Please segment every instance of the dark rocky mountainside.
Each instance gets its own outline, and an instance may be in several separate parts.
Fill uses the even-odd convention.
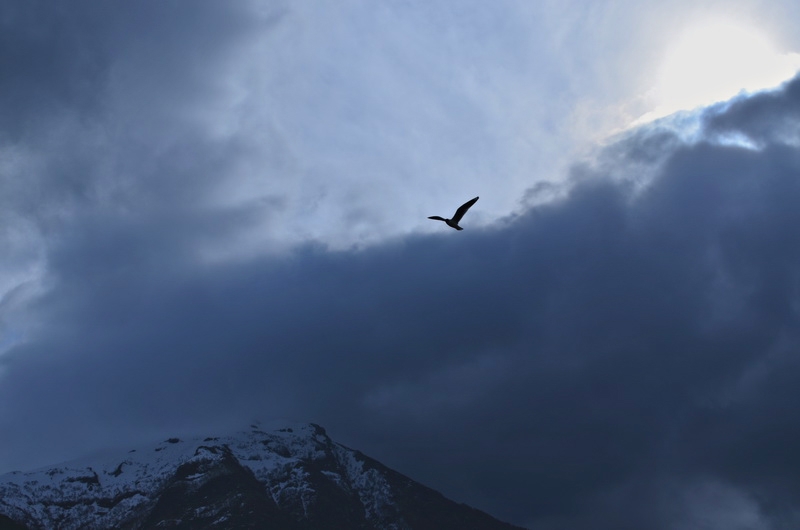
[[[517,527],[499,521],[482,512],[451,500],[366,456],[332,441],[320,426],[307,424],[267,432],[254,425],[251,430],[231,436],[184,440],[172,438],[153,446],[131,451],[122,455],[82,460],[29,472],[15,472],[0,476],[0,530],[43,529],[146,529],[155,528],[200,529],[210,528],[312,530],[320,529],[511,530]]]

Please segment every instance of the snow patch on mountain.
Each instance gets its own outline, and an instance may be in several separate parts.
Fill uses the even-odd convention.
[[[343,469],[326,470],[324,474],[341,487],[354,486],[370,518],[391,501],[388,486],[374,470],[365,470],[352,451],[333,442],[321,427],[311,424],[300,424],[267,432],[254,424],[250,430],[224,436],[185,439],[171,438],[159,443],[129,451],[123,461],[113,457],[81,459],[53,467],[26,472],[15,472],[0,476],[0,512],[16,520],[31,522],[40,521],[65,529],[82,527],[87,520],[95,520],[97,527],[112,526],[132,512],[149,507],[155,495],[171,480],[176,469],[187,465],[195,472],[181,478],[190,490],[193,483],[199,486],[216,463],[229,454],[252,473],[256,480],[265,485],[278,507],[301,506],[306,517],[318,494],[310,482],[309,464],[332,459]],[[372,499],[371,493],[379,494],[379,498]]]
[[[95,456],[28,472],[15,472],[0,476],[0,523],[4,516],[28,528],[91,529],[119,527],[134,528],[163,527],[202,528],[256,526],[296,529],[334,526],[402,530],[416,527],[463,528],[462,520],[481,522],[473,528],[512,528],[486,515],[453,502],[354,450],[332,441],[320,425],[295,424],[267,431],[257,423],[245,431],[219,436],[170,439],[123,453]],[[421,506],[437,506],[436,512],[419,511]]]

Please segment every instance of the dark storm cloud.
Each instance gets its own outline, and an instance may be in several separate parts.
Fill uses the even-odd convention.
[[[137,71],[137,77],[126,79],[134,89],[155,88],[159,91],[140,94],[155,107],[175,99],[175,91],[189,98],[206,82],[199,76],[199,69],[212,67],[236,41],[235,35],[250,28],[245,12],[204,1],[192,3],[191,9],[178,2],[149,1],[132,3],[114,1],[102,3],[80,1],[64,4],[49,2],[6,2],[0,11],[3,44],[0,60],[3,70],[14,75],[4,75],[0,83],[3,95],[0,101],[4,120],[3,133],[15,139],[43,124],[42,116],[61,111],[66,107],[83,112],[91,112],[108,103],[104,98],[111,76],[122,66],[146,60],[149,67]]]
[[[709,134],[728,135],[738,133],[758,145],[779,144],[788,142],[796,144],[800,136],[797,129],[797,124],[800,119],[800,85],[795,81],[788,82],[779,90],[762,93],[755,97],[740,97],[729,103],[719,104],[717,112],[709,111],[705,127]]]
[[[799,104],[797,79],[783,89],[707,112],[709,138],[720,130],[758,138],[760,151],[716,141],[688,143],[654,124],[606,149],[595,169],[576,169],[567,194],[487,229],[399,239],[359,251],[335,252],[309,245],[283,257],[200,266],[183,242],[197,234],[196,222],[146,222],[102,213],[63,235],[49,253],[53,288],[31,308],[39,323],[32,337],[0,358],[0,417],[2,468],[39,463],[107,444],[270,417],[318,421],[339,438],[452,496],[533,528],[678,528],[683,526],[790,528],[800,505],[798,399],[800,324],[800,154],[796,144],[769,135],[769,122],[787,127]],[[630,168],[650,165],[648,181],[629,179]],[[228,219],[231,230],[244,220]]]
[[[5,164],[0,179],[4,191],[0,203],[9,222],[33,221],[45,231],[71,217],[78,210],[96,208],[120,209],[195,207],[199,198],[228,176],[233,161],[247,146],[242,138],[212,139],[209,129],[202,121],[216,96],[223,100],[221,84],[229,61],[254,32],[270,26],[280,15],[279,9],[258,17],[236,6],[202,1],[188,5],[180,2],[77,2],[66,4],[47,2],[9,2],[0,7],[1,34],[0,63],[5,73],[0,80],[0,114],[3,124],[0,136]],[[194,195],[186,191],[187,179],[194,185]]]

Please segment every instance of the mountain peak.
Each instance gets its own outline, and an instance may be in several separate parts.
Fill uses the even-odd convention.
[[[121,454],[83,459],[29,472],[15,472],[0,476],[0,529],[75,528],[257,528],[268,527],[309,530],[328,528],[403,529],[464,529],[508,530],[516,527],[496,520],[484,513],[454,502],[368,457],[331,440],[324,428],[315,424],[294,424],[278,427],[255,424],[233,435],[169,439]]]

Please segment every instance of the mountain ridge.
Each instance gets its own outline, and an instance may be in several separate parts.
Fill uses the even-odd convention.
[[[359,452],[333,441],[321,426],[314,424],[295,424],[267,432],[257,424],[234,435],[186,438],[172,438],[118,455],[86,458],[29,471],[0,475],[0,530],[76,529],[115,528],[134,530],[149,528],[279,528],[289,530],[357,529],[418,530],[520,530],[478,510],[456,502]]]

